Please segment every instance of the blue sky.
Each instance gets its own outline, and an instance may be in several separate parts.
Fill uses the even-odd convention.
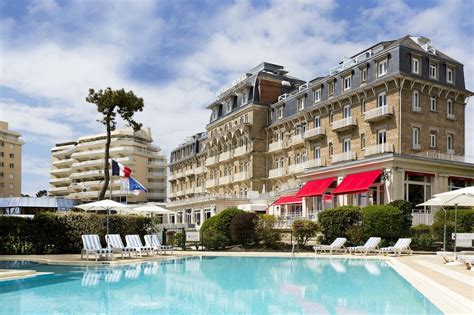
[[[474,91],[474,2],[457,0],[433,1],[356,1],[319,0],[315,1],[123,1],[99,1],[93,0],[71,1],[40,0],[36,1],[0,1],[0,119],[8,121],[12,129],[22,133],[25,143],[23,150],[23,193],[32,193],[49,187],[50,149],[56,143],[75,139],[80,136],[103,131],[94,106],[84,101],[89,88],[103,88],[107,87],[131,89],[145,100],[145,111],[137,116],[138,120],[151,127],[155,141],[167,154],[187,136],[204,129],[210,115],[205,106],[212,101],[219,88],[264,60],[286,66],[291,75],[307,80],[325,74],[345,56],[349,56],[379,41],[395,39],[407,34],[428,36],[436,48],[465,64],[466,87]],[[466,125],[467,155],[474,155],[474,130],[474,126]],[[474,105],[468,103],[466,120],[474,118]]]

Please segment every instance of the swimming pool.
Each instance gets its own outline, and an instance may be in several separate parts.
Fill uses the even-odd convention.
[[[0,268],[32,269],[53,274],[20,280],[0,282],[0,302],[2,314],[88,313],[181,314],[295,314],[301,313],[316,314],[442,314],[435,306],[383,261],[358,259],[310,258],[210,257],[195,257],[123,266],[103,267],[78,267],[45,265],[28,262],[0,262]]]

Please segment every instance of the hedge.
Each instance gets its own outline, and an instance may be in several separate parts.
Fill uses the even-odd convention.
[[[205,221],[200,229],[203,241],[204,246],[210,249],[219,249],[223,248],[231,243],[231,239],[230,226],[232,220],[235,215],[239,213],[245,213],[244,211],[236,208],[229,208],[224,210],[218,214],[210,218]]]
[[[401,210],[391,205],[373,205],[362,208],[362,223],[365,236],[368,238],[373,236],[388,240],[394,240],[399,238],[402,234],[402,224],[403,222]]]
[[[106,216],[87,213],[70,212],[65,214],[51,213],[43,213],[36,216],[32,219],[0,216],[0,254],[52,254],[79,253],[83,246],[81,236],[82,234],[98,234],[104,246],[105,246],[104,236],[106,232]],[[127,234],[137,234],[142,235],[147,234],[151,227],[151,223],[150,218],[135,216],[113,215],[109,217],[109,233],[114,234],[119,234],[123,236]]]
[[[256,234],[257,242],[261,242],[266,247],[274,249],[278,248],[280,246],[281,236],[280,230],[274,228],[278,218],[272,215],[264,214],[258,217],[258,221],[256,223]]]
[[[362,213],[360,208],[355,206],[341,206],[335,208],[327,209],[322,211],[318,214],[318,218],[320,225],[321,231],[324,235],[325,241],[330,243],[338,237],[348,237],[348,230],[353,226],[360,223],[362,219]]]
[[[407,234],[409,231],[412,225],[412,218],[413,220],[412,211],[413,207],[412,203],[404,200],[395,200],[387,204],[397,208],[401,210],[402,215],[401,232],[403,234]]]
[[[231,241],[235,244],[248,245],[246,244],[254,243],[256,239],[256,232],[255,230],[256,222],[258,219],[257,215],[253,213],[236,213],[231,222],[230,227]]]

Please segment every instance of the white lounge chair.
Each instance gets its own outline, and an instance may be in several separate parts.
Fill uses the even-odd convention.
[[[398,256],[404,253],[411,255],[413,252],[410,247],[411,242],[411,238],[400,238],[396,243],[394,246],[387,247],[381,248],[379,252],[383,254],[388,254],[392,253]]]
[[[140,255],[141,258],[141,252],[139,252],[136,248],[127,246],[128,247],[125,247],[119,234],[107,234],[105,237],[107,243],[109,248],[110,248],[114,251],[112,252],[120,253],[123,260],[124,254],[128,253],[130,258],[132,253],[135,253],[135,255]]]
[[[354,254],[358,253],[367,255],[371,252],[375,252],[378,250],[378,246],[381,241],[381,237],[370,237],[363,246],[358,246],[352,247],[348,247],[349,253]]]
[[[83,246],[84,246],[81,252],[81,259],[83,259],[83,255],[86,254],[86,258],[88,261],[89,257],[89,254],[94,254],[96,262],[103,254],[107,257],[113,257],[113,252],[111,249],[107,248],[102,248],[102,246],[100,242],[100,239],[98,235],[82,235]]]
[[[140,235],[127,235],[125,236],[126,242],[128,247],[136,248],[138,252],[142,253],[144,252],[148,254],[148,255],[152,255],[154,254],[153,249],[153,247],[149,246],[144,246],[139,236]]]
[[[145,235],[144,237],[146,245],[147,246],[151,247],[159,253],[162,254],[160,253],[166,254],[166,251],[169,251],[171,255],[172,253],[172,246],[168,245],[162,245],[159,239],[158,235],[154,234],[150,235]]]
[[[341,251],[345,253],[346,251],[346,247],[345,249],[344,245],[347,240],[346,238],[336,238],[331,245],[326,245],[314,246],[313,249],[317,255],[318,251],[323,252],[328,252],[331,254],[334,252]]]

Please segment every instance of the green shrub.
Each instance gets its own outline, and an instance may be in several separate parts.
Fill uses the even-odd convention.
[[[223,248],[228,245],[229,245],[230,241],[223,232],[214,227],[210,226],[206,230],[202,232],[203,243],[206,248],[212,250],[218,250]]]
[[[395,200],[387,204],[397,208],[401,211],[402,215],[401,231],[402,235],[407,235],[412,225],[412,217],[413,219],[412,212],[413,207],[412,203],[404,200]]]
[[[357,246],[363,244],[367,239],[364,232],[364,228],[363,228],[362,224],[356,224],[346,229],[346,233],[348,240],[346,246]]]
[[[274,228],[278,218],[272,215],[263,214],[265,215],[260,215],[258,220],[256,224],[256,238],[258,242],[262,242],[266,247],[275,249],[279,247],[279,244],[281,240],[281,235],[280,231]]]
[[[457,209],[457,231],[460,233],[467,233],[474,232],[474,209]],[[454,209],[446,209],[446,221],[454,224],[455,218],[455,213]],[[435,213],[434,223],[443,222],[445,215],[443,210],[440,210]]]
[[[215,226],[218,230],[224,233],[229,240],[231,239],[230,230],[230,225],[232,220],[236,214],[241,213],[245,213],[244,211],[236,208],[229,208],[224,210],[217,215],[218,220],[216,221]]]
[[[207,239],[213,244],[211,248],[204,243],[208,241],[203,241],[205,246],[211,249],[217,249],[230,244],[231,237],[230,232],[230,224],[234,216],[239,213],[245,213],[244,211],[236,208],[229,208],[224,210],[218,214],[206,220],[203,224],[201,228],[201,232],[204,240]],[[214,245],[220,241],[223,241],[217,247]],[[217,235],[213,235],[213,233],[218,233]],[[222,236],[222,234],[225,238],[225,241]],[[221,247],[222,244],[226,244]]]
[[[410,227],[410,235],[417,237],[421,235],[432,234],[432,227],[428,225],[422,224],[421,224],[414,226]]]
[[[247,244],[255,242],[255,228],[256,222],[258,218],[256,214],[252,213],[238,213],[234,215],[234,216],[230,224],[231,241],[235,244],[247,245]]]
[[[399,208],[388,205],[374,205],[363,208],[362,213],[362,219],[365,237],[379,237],[392,240],[400,237],[402,232],[402,214]]]
[[[305,246],[307,242],[310,238],[315,237],[318,231],[318,225],[316,222],[309,220],[295,220],[292,225],[292,228],[293,234],[296,239],[299,246]]]
[[[319,223],[326,242],[330,242],[334,241],[338,237],[348,237],[347,231],[351,227],[356,224],[360,224],[362,217],[361,208],[354,206],[343,206],[321,211],[318,215]]]
[[[410,245],[411,248],[415,250],[423,250],[430,251],[439,249],[439,246],[436,245],[434,237],[432,234],[420,234],[420,235],[413,237],[412,238],[412,242]]]

